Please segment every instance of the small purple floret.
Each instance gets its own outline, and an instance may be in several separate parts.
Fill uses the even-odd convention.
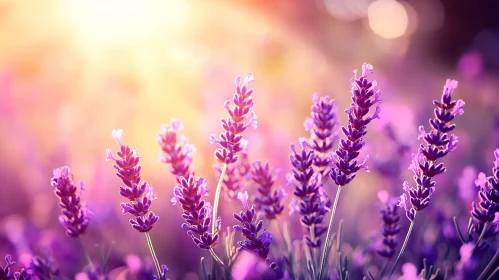
[[[252,163],[251,173],[253,181],[257,184],[257,194],[254,201],[257,211],[261,211],[268,220],[276,219],[280,213],[281,214],[284,209],[282,202],[285,196],[285,193],[281,187],[277,190],[273,190],[273,186],[279,172],[279,170],[274,170],[267,161],[264,165],[259,160]]]
[[[157,140],[162,150],[160,157],[160,161],[168,165],[172,174],[176,176],[178,181],[179,176],[187,177],[193,172],[189,170],[192,162],[192,154],[195,150],[194,145],[188,143],[188,139],[184,135],[180,135],[179,131],[183,129],[183,125],[181,121],[177,119],[172,119],[169,125],[162,125]]]

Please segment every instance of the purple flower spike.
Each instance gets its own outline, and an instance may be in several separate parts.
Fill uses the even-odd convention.
[[[244,77],[236,77],[236,91],[232,100],[232,102],[229,100],[225,101],[224,108],[228,111],[229,117],[221,119],[222,127],[224,131],[217,139],[215,135],[210,135],[210,143],[218,143],[220,148],[216,150],[215,155],[219,162],[227,164],[236,162],[238,157],[237,154],[244,149],[243,139],[241,134],[250,126],[256,129],[257,121],[256,113],[248,111],[254,106],[252,98],[253,88],[249,88],[249,83],[253,81],[253,75],[249,74],[245,74]],[[233,105],[231,109],[231,102]]]
[[[131,149],[128,145],[124,145],[122,140],[123,132],[121,129],[113,129],[112,136],[116,141],[120,147],[115,157],[112,153],[111,149],[106,149],[107,160],[112,160],[116,163],[113,166],[117,171],[116,175],[120,178],[125,185],[120,187],[120,195],[129,200],[121,204],[124,214],[129,213],[136,217],[129,221],[133,228],[141,232],[146,232],[150,231],[159,218],[149,209],[152,202],[156,197],[153,192],[153,188],[146,182],[141,180],[140,172],[142,167],[139,164],[140,157],[136,149]]]
[[[209,203],[202,199],[203,196],[207,195],[206,187],[207,183],[205,179],[201,178],[196,179],[191,174],[188,179],[180,177],[179,183],[180,185],[174,188],[174,197],[172,200],[173,204],[180,203],[182,206],[183,212],[182,216],[185,222],[181,227],[187,230],[187,234],[192,238],[194,242],[199,248],[208,250],[217,246],[219,239],[218,229],[214,236],[210,231],[211,217],[210,217],[212,209]]]
[[[311,117],[306,120],[304,124],[306,130],[310,130],[311,135],[310,144],[313,149],[314,149],[316,156],[314,160],[314,165],[319,172],[323,175],[328,174],[329,171],[327,170],[331,160],[329,154],[338,139],[338,132],[337,132],[339,124],[337,113],[337,107],[334,101],[327,96],[323,97],[319,97],[319,93],[315,93],[312,98],[314,104],[312,107]]]
[[[457,147],[457,136],[448,134],[455,128],[455,124],[451,124],[457,112],[463,113],[464,100],[452,100],[452,93],[457,87],[457,81],[448,79],[446,82],[442,96],[440,101],[432,101],[436,107],[434,111],[435,117],[429,120],[431,130],[427,133],[422,125],[419,129],[422,134],[417,138],[423,138],[426,145],[421,145],[416,154],[413,154],[412,162],[409,169],[413,171],[416,187],[410,187],[408,182],[404,182],[404,189],[408,194],[402,196],[398,204],[406,209],[406,215],[410,221],[414,220],[415,214],[428,206],[431,196],[435,190],[436,181],[433,181],[433,177],[445,171],[443,163],[438,163],[439,160]],[[412,207],[410,208],[405,204],[408,197]]]
[[[66,233],[68,236],[77,237],[85,233],[89,223],[90,215],[85,202],[81,201],[81,193],[83,189],[83,185],[81,182],[79,187],[76,187],[74,181],[73,176],[70,172],[69,167],[66,166],[58,168],[53,171],[53,176],[51,180],[51,185],[55,188],[54,192],[60,200],[60,205],[62,213],[59,217],[59,221],[66,229]]]
[[[385,190],[379,194],[381,202],[378,206],[378,210],[382,219],[383,223],[381,232],[384,237],[383,242],[383,248],[378,249],[377,252],[380,255],[386,258],[392,258],[395,252],[395,249],[398,243],[397,236],[400,231],[400,227],[399,223],[400,217],[398,213],[398,206],[394,203],[386,198],[381,198],[388,195]]]
[[[192,154],[195,150],[194,145],[188,143],[188,139],[183,135],[179,135],[179,131],[183,129],[183,125],[181,121],[177,119],[172,119],[169,125],[162,125],[157,139],[162,151],[160,155],[160,161],[168,165],[172,174],[176,176],[178,181],[179,176],[187,177],[191,174],[190,167],[192,160]]]
[[[279,170],[274,170],[268,163],[262,164],[259,160],[252,163],[251,173],[253,181],[257,184],[257,189],[258,193],[254,201],[256,206],[256,209],[264,214],[266,218],[270,220],[275,219],[281,214],[284,208],[282,201],[285,196],[285,194],[282,188],[278,190],[272,190],[272,188],[279,172]]]
[[[354,70],[354,78],[351,80],[352,84],[352,102],[349,109],[345,111],[348,115],[348,123],[347,127],[342,127],[342,130],[345,135],[345,139],[341,139],[339,147],[331,157],[332,164],[330,176],[338,186],[344,186],[353,180],[358,170],[362,168],[368,169],[366,165],[367,157],[362,163],[358,163],[356,159],[360,153],[360,149],[365,145],[363,138],[367,133],[366,129],[368,124],[374,119],[379,118],[380,107],[376,106],[375,111],[370,117],[366,117],[370,109],[374,104],[381,103],[380,93],[378,89],[375,93],[376,81],[371,82],[367,80],[367,76],[374,71],[371,64],[364,63],[362,67],[362,73],[361,77],[357,78],[357,72]]]
[[[247,202],[248,196],[247,192],[243,193],[239,193],[238,197],[241,201],[245,209],[245,210],[240,212],[240,214],[234,214],[235,219],[239,221],[240,225],[234,226],[234,230],[241,231],[241,234],[245,237],[245,241],[239,241],[239,250],[244,250],[256,253],[260,257],[266,261],[270,248],[270,244],[272,239],[269,233],[264,229],[260,235],[259,233],[262,229],[263,225],[263,221],[261,220],[257,222],[257,219],[254,204],[250,209]]]
[[[478,178],[475,182],[476,186],[480,188],[479,193],[478,192],[480,201],[478,205],[473,201],[471,215],[473,218],[473,230],[478,237],[482,232],[486,222],[488,225],[483,237],[484,240],[491,238],[499,234],[499,220],[495,219],[496,213],[499,213],[499,149],[495,149],[494,154],[495,158],[492,170],[492,176],[488,177],[483,173],[479,174]]]
[[[321,236],[325,233],[327,229],[323,224],[324,215],[328,212],[327,202],[321,200],[321,196],[319,191],[322,186],[322,178],[320,174],[314,171],[313,167],[313,163],[316,156],[313,150],[308,147],[306,142],[301,142],[301,152],[297,151],[296,147],[292,144],[290,149],[294,152],[289,156],[293,167],[289,184],[295,188],[293,194],[301,200],[299,203],[299,212],[301,216],[301,224],[305,227],[308,234],[305,238],[308,246],[312,248],[320,248],[321,244]],[[296,202],[293,206],[295,208]]]

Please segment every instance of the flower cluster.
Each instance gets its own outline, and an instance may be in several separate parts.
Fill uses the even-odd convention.
[[[272,188],[279,172],[279,170],[274,170],[267,161],[264,165],[259,160],[252,163],[251,171],[252,179],[257,185],[257,189],[258,193],[255,198],[254,202],[257,210],[262,212],[267,219],[271,220],[276,218],[282,212],[284,208],[282,204],[282,201],[285,196],[284,190],[282,188],[273,191]]]
[[[499,213],[499,149],[495,149],[494,154],[495,158],[494,165],[492,169],[492,176],[488,177],[483,173],[478,174],[478,178],[475,182],[476,186],[480,187],[479,195],[480,201],[477,205],[474,201],[472,204],[472,209],[471,214],[473,218],[473,228],[476,234],[480,235],[484,229],[485,231],[482,239],[487,239],[493,237],[499,233],[499,221],[495,219],[496,213]],[[485,228],[486,223],[489,225]]]
[[[120,195],[130,200],[121,204],[124,214],[129,213],[136,217],[129,220],[132,227],[140,232],[146,232],[150,231],[159,218],[149,209],[153,200],[156,199],[151,186],[145,181],[141,181],[141,177],[140,173],[141,169],[139,162],[140,157],[136,149],[132,149],[127,145],[123,145],[123,131],[120,129],[113,129],[112,136],[116,141],[120,147],[119,151],[116,153],[117,157],[115,157],[110,149],[106,150],[107,157],[106,158],[107,161],[111,160],[115,162],[114,167],[117,171],[116,175],[121,179],[125,186],[120,187]]]
[[[338,139],[338,133],[337,131],[339,124],[337,113],[337,107],[334,101],[327,96],[323,97],[319,97],[319,93],[315,93],[312,98],[314,103],[312,107],[311,118],[309,118],[304,122],[305,129],[311,133],[310,145],[315,152],[316,156],[313,163],[317,170],[322,176],[328,174],[328,169],[331,159],[329,154]]]
[[[251,126],[256,128],[257,122],[256,113],[248,111],[255,105],[252,99],[253,88],[249,88],[249,83],[253,81],[253,75],[249,74],[245,74],[244,77],[236,77],[235,83],[236,85],[236,91],[232,100],[233,108],[231,108],[231,101],[227,100],[224,104],[224,108],[228,111],[229,117],[221,119],[223,131],[217,139],[215,134],[210,136],[210,143],[218,143],[220,148],[216,150],[215,155],[219,162],[226,164],[237,162],[237,154],[244,149],[244,142],[241,133]],[[248,114],[250,114],[248,121]]]
[[[194,145],[188,143],[188,139],[183,135],[179,135],[179,131],[184,128],[182,122],[177,119],[172,119],[169,125],[162,125],[157,140],[162,150],[160,157],[160,161],[168,165],[169,165],[171,173],[176,176],[178,182],[180,175],[187,178],[190,174],[194,174],[190,171],[190,167],[192,160],[192,154],[195,150]]]
[[[389,201],[387,191],[383,191],[378,194],[378,196],[380,199],[381,203],[378,207],[383,223],[381,232],[384,237],[383,242],[383,248],[378,249],[377,252],[380,255],[386,258],[392,258],[395,252],[395,249],[398,243],[398,239],[397,236],[400,231],[400,227],[399,223],[400,217],[398,213],[399,208],[395,202]]]
[[[431,131],[426,132],[423,126],[418,127],[421,133],[419,137],[424,139],[426,146],[421,145],[416,154],[413,153],[412,162],[409,168],[415,173],[413,177],[417,186],[414,188],[409,186],[408,182],[403,183],[404,189],[408,194],[412,206],[409,210],[406,204],[407,194],[402,194],[399,205],[405,207],[406,215],[410,221],[413,221],[416,213],[426,208],[435,189],[436,182],[433,181],[433,177],[445,171],[443,163],[436,162],[457,147],[457,136],[448,134],[455,128],[455,124],[451,124],[454,118],[457,113],[463,114],[464,101],[460,100],[452,100],[452,93],[457,87],[457,81],[447,79],[440,102],[435,100],[433,103],[436,107],[434,111],[435,117],[429,120]]]
[[[79,192],[77,192],[78,187],[75,186],[74,180],[69,167],[65,166],[55,169],[53,172],[53,176],[51,180],[51,185],[55,188],[54,193],[59,197],[62,213],[59,217],[59,221],[66,229],[67,236],[77,237],[85,233],[89,223],[89,210],[88,210],[85,202],[81,201],[81,193],[83,189],[83,185],[80,181]]]
[[[250,170],[250,165],[247,153],[244,151],[240,153],[241,160],[227,166],[225,174],[222,180],[222,187],[227,198],[232,199],[236,199],[238,193],[246,182],[246,177]],[[222,171],[222,167],[218,164],[214,167],[217,172],[217,176],[220,176]]]
[[[257,221],[256,212],[253,204],[249,209],[248,202],[248,192],[242,193],[238,193],[238,198],[242,203],[245,209],[238,214],[234,213],[235,219],[239,221],[241,225],[235,225],[233,230],[240,231],[245,238],[245,240],[238,242],[239,246],[239,250],[244,250],[256,253],[260,257],[266,261],[269,252],[271,240],[272,240],[270,233],[264,229],[262,233],[258,233],[262,230],[263,224],[263,220]]]
[[[12,260],[10,255],[6,255],[5,258],[6,265],[3,268],[0,264],[0,279],[4,280],[27,280],[32,279],[31,275],[30,274],[29,275],[23,267],[20,272],[16,272],[15,271],[14,276],[10,275],[10,268],[16,263],[12,261]]]
[[[376,81],[371,82],[367,80],[367,76],[373,72],[373,68],[371,64],[364,63],[362,67],[362,74],[358,79],[356,70],[354,73],[354,77],[352,80],[352,102],[350,106],[346,111],[348,115],[348,126],[341,128],[347,139],[341,139],[340,144],[338,148],[331,158],[333,165],[331,169],[330,175],[334,182],[339,186],[347,185],[355,176],[357,171],[361,168],[367,169],[366,163],[368,156],[360,165],[356,160],[360,150],[365,144],[363,138],[367,133],[366,129],[367,125],[374,119],[379,118],[380,108],[378,105],[371,117],[366,117],[371,107],[375,104],[381,102],[379,90],[375,92],[374,91],[377,84]]]
[[[301,222],[306,228],[309,234],[306,238],[306,242],[309,247],[316,248],[320,248],[321,244],[321,236],[325,233],[327,229],[323,224],[324,215],[328,212],[328,208],[326,207],[326,203],[321,200],[321,194],[320,190],[322,186],[322,178],[320,174],[314,171],[313,166],[313,162],[316,156],[313,150],[309,148],[305,142],[301,142],[301,152],[297,152],[295,145],[290,146],[293,152],[290,156],[290,160],[293,166],[292,173],[289,184],[295,187],[293,194],[301,200],[298,205],[293,205],[297,203],[293,201],[291,206],[292,210],[297,209],[301,216]]]
[[[201,178],[196,179],[191,174],[188,178],[180,177],[179,183],[180,185],[174,188],[174,196],[171,201],[174,205],[178,203],[182,205],[183,212],[182,216],[186,222],[182,224],[182,228],[186,229],[188,234],[199,248],[204,249],[210,249],[216,247],[219,241],[219,236],[218,231],[214,234],[209,231],[211,220],[210,216],[212,209],[209,203],[202,199],[203,196],[207,195],[207,183],[205,179]],[[219,225],[220,220],[216,220],[218,230],[219,229],[218,223]]]

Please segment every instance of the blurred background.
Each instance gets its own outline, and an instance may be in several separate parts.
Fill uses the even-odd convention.
[[[499,78],[499,1],[439,0],[398,1],[392,0],[286,0],[204,1],[64,0],[30,1],[0,0],[0,257],[8,253],[21,262],[31,255],[50,256],[58,265],[62,273],[71,278],[83,268],[85,261],[78,241],[66,236],[58,221],[59,205],[50,183],[53,168],[69,165],[77,180],[85,183],[84,199],[93,212],[93,218],[83,241],[93,259],[98,259],[100,251],[114,242],[108,269],[132,269],[130,263],[151,265],[145,238],[129,226],[127,216],[121,216],[119,188],[120,184],[111,163],[105,161],[105,149],[118,147],[110,135],[113,128],[123,128],[125,143],[137,148],[141,156],[142,177],[152,185],[158,197],[151,209],[161,218],[151,233],[160,262],[170,266],[172,279],[197,279],[200,257],[210,255],[196,247],[181,227],[181,208],[170,204],[175,179],[158,159],[160,150],[156,138],[161,125],[176,117],[184,122],[184,133],[197,148],[193,162],[197,175],[208,178],[211,202],[217,178],[213,169],[215,145],[209,145],[208,135],[221,133],[220,118],[227,114],[221,106],[233,96],[235,76],[251,73],[255,76],[254,110],[258,116],[258,128],[246,133],[250,160],[269,160],[273,166],[282,169],[279,184],[286,185],[284,174],[290,171],[289,144],[309,135],[302,123],[310,114],[313,92],[333,97],[338,105],[341,125],[347,123],[344,111],[350,103],[350,79],[363,62],[371,63],[384,101],[380,120],[370,127],[366,142],[372,173],[361,172],[353,185],[344,191],[338,214],[345,220],[351,251],[368,246],[373,237],[379,236],[379,220],[375,211],[378,190],[386,189],[393,197],[402,194],[402,181],[410,179],[410,155],[418,146],[418,126],[427,123],[432,114],[432,100],[440,98],[445,79],[452,78],[460,82],[455,96],[466,101],[465,114],[456,118],[459,148],[445,160],[449,172],[437,179],[436,209],[429,209],[426,218],[461,216],[465,226],[476,193],[471,176],[458,180],[462,174],[490,173],[493,149],[499,147]],[[222,228],[234,225],[231,212],[242,209],[240,203],[227,201],[221,211],[224,216]],[[295,228],[293,239],[299,240],[302,234],[297,216],[289,216],[287,206],[282,219]],[[435,239],[430,226],[423,236],[429,244]],[[336,186],[330,186],[330,195],[334,194]],[[407,220],[402,220],[403,229],[407,229]]]

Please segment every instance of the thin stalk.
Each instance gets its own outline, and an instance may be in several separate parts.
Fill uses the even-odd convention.
[[[328,253],[328,249],[331,235],[331,230],[336,210],[341,190],[341,185],[339,185],[337,190],[335,199],[334,201],[330,219],[328,227],[328,229],[324,246],[322,259],[319,272],[319,278],[317,279],[321,280],[323,275],[324,269],[326,265],[326,261]]]
[[[224,263],[216,254],[212,248],[210,249],[209,250],[214,259],[219,263],[225,268],[225,264]]]
[[[85,257],[87,260],[87,261],[91,267],[93,271],[95,269],[94,265],[84,245],[81,237],[77,237],[77,238],[79,241],[83,249]]]
[[[497,267],[491,274],[487,279],[488,280],[490,280],[495,279],[493,277],[495,273],[499,272],[499,267]]]
[[[388,262],[388,258],[385,258],[385,259],[382,266],[381,271],[380,269],[379,279],[382,279],[382,277],[386,269]]]
[[[478,280],[482,280],[485,276],[488,271],[492,266],[495,262],[499,256],[499,249],[498,249],[493,257],[484,269],[480,275],[479,274]]]
[[[389,277],[390,279],[392,275],[400,258],[404,251],[408,242],[408,241],[414,225],[415,219],[417,212],[414,215],[414,219],[412,220],[409,228],[407,234],[400,252],[396,259],[394,264],[390,272]]]
[[[227,167],[227,163],[224,163],[222,169],[218,183],[216,188],[216,192],[215,194],[213,207],[212,214],[212,222],[211,220],[212,226],[212,234],[215,235],[216,233],[216,227],[217,213],[220,196],[223,179],[225,175]]]
[[[479,244],[483,238],[486,232],[488,226],[488,222],[486,222],[485,221],[484,226],[480,235],[478,239],[474,249],[473,251],[476,251],[478,248]]]
[[[159,263],[154,250],[151,239],[148,233],[149,232],[145,232],[145,234],[149,249],[150,249],[151,255],[155,264],[157,271],[159,279],[161,279],[161,271]]]

